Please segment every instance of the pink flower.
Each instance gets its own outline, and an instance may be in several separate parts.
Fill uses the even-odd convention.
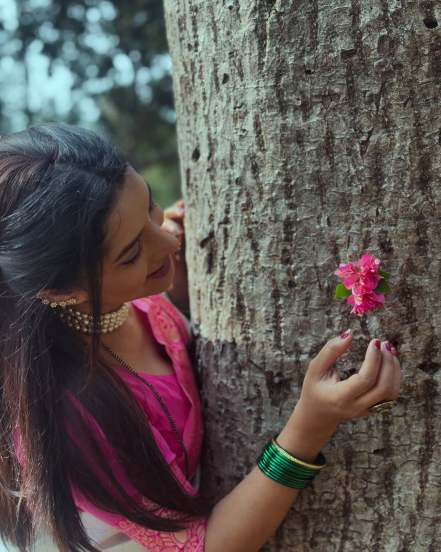
[[[365,287],[366,291],[375,289],[377,286],[381,277],[378,272],[381,261],[373,256],[365,253],[357,263],[353,263],[341,264],[335,273],[339,277],[343,280],[343,285],[348,289],[352,289],[355,283],[359,283]]]
[[[379,294],[372,291],[361,295],[357,295],[353,294],[347,298],[347,303],[354,306],[350,313],[354,314],[361,315],[371,310],[374,310],[383,307],[385,300],[384,294]]]
[[[351,262],[346,264],[340,264],[338,269],[334,273],[343,280],[343,285],[348,289],[352,289],[354,283],[358,282],[360,277],[360,273],[358,269],[358,266]]]
[[[377,257],[365,252],[357,263],[350,262],[345,264],[340,264],[335,273],[343,282],[344,287],[353,293],[347,299],[347,303],[353,306],[351,313],[356,314],[360,316],[368,311],[377,309],[384,306],[385,298],[383,293],[377,293],[374,291],[383,277],[380,273],[380,266],[381,262]]]
[[[377,286],[381,278],[379,274],[379,269],[381,262],[379,259],[367,253],[361,256],[361,258],[358,263],[360,269],[361,275],[361,281],[364,286],[369,289],[374,290]]]

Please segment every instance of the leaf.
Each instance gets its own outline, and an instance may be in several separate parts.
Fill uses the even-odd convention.
[[[336,286],[334,299],[340,299],[348,297],[352,295],[352,291],[347,289],[344,285],[340,283]]]
[[[386,280],[388,280],[390,277],[390,273],[389,273],[385,271],[380,269],[379,272],[382,277]]]
[[[391,289],[387,281],[388,280],[382,279],[376,289],[374,291],[377,293],[384,293],[386,294],[391,292]]]

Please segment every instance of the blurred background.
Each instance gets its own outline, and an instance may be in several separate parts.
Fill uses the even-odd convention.
[[[103,0],[0,0],[0,134],[18,131],[38,122],[61,121],[91,128],[110,139],[126,156],[133,165],[151,184],[156,201],[163,207],[169,206],[181,196],[175,125],[170,59],[167,50],[162,0],[134,0],[130,2]],[[41,552],[57,551],[49,539],[42,536],[34,550]],[[141,549],[134,542],[111,549],[120,552],[130,552]],[[0,539],[0,552],[12,552],[14,548],[7,546]]]
[[[167,48],[162,0],[133,0],[129,2],[106,0],[0,0],[0,134],[18,131],[32,124],[49,121],[60,121],[92,128],[115,143],[134,166],[151,184],[156,201],[163,207],[167,207],[181,196],[170,59]]]

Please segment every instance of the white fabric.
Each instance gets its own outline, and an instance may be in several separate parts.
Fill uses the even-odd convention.
[[[128,536],[121,532],[117,529],[100,520],[88,512],[80,512],[80,516],[85,528],[87,535],[92,539],[98,543],[98,547],[103,550],[107,550],[109,548],[130,540]]]
[[[117,546],[131,540],[128,536],[117,529],[100,520],[88,512],[80,512],[80,516],[84,525],[87,535],[92,539],[98,543],[98,547],[102,550],[114,549]],[[197,490],[199,489],[201,472],[199,465],[193,477],[190,481],[193,487]],[[137,545],[139,547],[135,550],[142,550],[142,548]],[[118,552],[116,548],[114,552]]]

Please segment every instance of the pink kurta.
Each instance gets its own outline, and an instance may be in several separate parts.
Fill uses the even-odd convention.
[[[157,342],[164,346],[173,366],[175,373],[171,375],[155,376],[139,373],[153,384],[167,405],[175,421],[188,454],[190,481],[185,478],[185,462],[178,442],[160,405],[149,389],[132,374],[122,367],[118,371],[148,414],[154,438],[163,455],[178,479],[189,493],[196,494],[197,490],[192,483],[192,479],[197,474],[203,435],[203,425],[200,398],[186,346],[190,338],[190,334],[182,316],[163,294],[159,294],[132,301],[133,306],[139,311],[140,317]],[[118,515],[103,511],[88,501],[75,485],[71,484],[72,493],[79,510],[89,514],[121,532],[150,552],[203,552],[207,517],[193,523],[185,530],[175,533],[162,532],[146,529]],[[94,428],[96,436],[106,455],[117,479],[127,492],[141,503],[149,504],[148,500],[133,487],[121,469],[115,453],[97,423],[84,409],[72,394],[72,399],[80,412]],[[67,429],[71,437],[86,454],[81,440],[77,439],[69,425]],[[161,513],[168,518],[169,511],[162,508]]]

